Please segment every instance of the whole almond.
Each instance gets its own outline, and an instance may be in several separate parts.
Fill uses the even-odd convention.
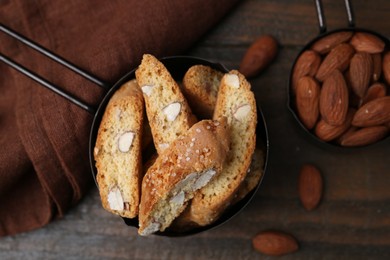
[[[254,236],[252,240],[252,244],[255,250],[267,255],[275,256],[279,256],[287,254],[292,253],[298,250],[298,243],[296,239],[291,235],[284,232],[278,231],[263,231]]]
[[[342,135],[337,138],[336,142],[340,145],[341,145],[341,142],[350,135],[357,131],[360,128],[351,125]]]
[[[378,98],[371,101],[360,107],[355,114],[352,123],[352,125],[359,127],[366,127],[380,125],[384,124],[390,121],[390,96],[386,96],[384,97]]]
[[[365,96],[362,100],[361,105],[363,105],[373,100],[381,97],[385,97],[386,95],[387,90],[386,86],[382,83],[377,82],[375,83],[369,87]]]
[[[363,52],[359,52],[354,55],[351,59],[349,70],[350,78],[350,86],[354,93],[361,98],[365,95],[371,79],[373,71],[373,62],[370,54]]]
[[[296,87],[298,82],[300,78],[306,76],[310,76],[314,77],[321,63],[321,59],[320,55],[316,52],[311,50],[306,50],[299,56],[295,64],[293,69],[292,80],[292,85],[294,92],[296,91]]]
[[[332,74],[334,70],[339,69],[342,73],[349,65],[350,61],[352,57],[355,52],[354,49],[351,45],[346,43],[342,43],[337,46],[330,51],[321,64],[316,74],[315,78],[321,82],[325,80],[330,74]]]
[[[254,77],[267,67],[275,58],[277,54],[278,50],[278,44],[275,38],[270,35],[265,35],[260,37],[249,47],[244,55],[240,65],[239,71],[247,78]]]
[[[330,34],[316,41],[311,47],[311,49],[321,54],[325,54],[327,53],[336,46],[342,43],[346,42],[352,37],[353,33],[354,32],[348,31],[340,31],[342,32],[338,32]]]
[[[316,123],[319,115],[319,105],[320,87],[317,81],[315,81],[312,77],[306,76],[300,79],[297,86],[296,93],[296,105],[299,118],[307,129],[312,129]]]
[[[384,78],[386,82],[386,83],[390,85],[390,52],[386,52],[383,57],[382,70]]]
[[[306,210],[310,211],[314,209],[318,206],[322,196],[323,186],[323,182],[321,174],[319,170],[314,166],[310,164],[304,164],[300,170],[298,185],[298,188],[300,200],[303,206]]]
[[[350,71],[348,70],[343,73],[344,79],[346,83],[349,93],[349,106],[358,108],[357,107],[360,105],[361,98],[356,95],[352,90],[351,84],[351,80]]]
[[[339,70],[335,70],[324,82],[321,89],[319,107],[321,116],[328,124],[333,125],[342,125],[345,121],[348,110],[349,99],[348,94],[348,90],[343,76]]]
[[[371,127],[366,127],[353,131],[352,131],[341,138],[340,139],[340,144],[343,146],[362,146],[371,144],[376,142],[382,139],[388,134],[389,130],[386,126],[373,126]]]
[[[358,108],[361,104],[361,97],[357,96],[357,94],[353,91],[352,86],[350,72],[349,68],[343,75],[349,92],[349,106],[353,108]]]
[[[372,78],[372,82],[375,82],[379,80],[382,72],[382,57],[380,53],[376,53],[378,54],[372,54],[373,68]]]
[[[333,140],[337,138],[345,132],[351,125],[352,119],[356,110],[352,108],[350,108],[347,114],[347,115],[346,119],[344,123],[338,126],[329,125],[322,119],[316,124],[315,131],[316,136],[322,140],[326,142],[332,141]]]
[[[354,47],[356,51],[362,52],[373,53],[379,53],[383,52],[385,45],[385,43],[378,37],[372,34],[363,32],[358,32],[354,34],[354,35],[351,39],[350,44]]]

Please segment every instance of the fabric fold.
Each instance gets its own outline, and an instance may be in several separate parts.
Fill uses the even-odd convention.
[[[88,141],[93,115],[44,88],[37,83],[0,63],[0,236],[10,235],[44,226],[52,220],[61,217],[87,193],[93,182],[88,160]],[[0,22],[31,39],[105,81],[113,83],[126,73],[135,68],[144,53],[150,53],[158,57],[182,54],[219,21],[233,7],[237,0],[224,0],[214,1],[204,0],[106,1],[102,0],[70,1],[63,0],[51,1],[0,1]],[[0,32],[0,52],[16,60],[28,68],[91,105],[97,105],[104,95],[104,90]]]

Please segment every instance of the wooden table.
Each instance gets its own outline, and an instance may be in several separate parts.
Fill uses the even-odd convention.
[[[292,63],[300,50],[307,42],[318,34],[318,24],[313,0],[278,0],[248,0],[241,3],[191,50],[187,54],[194,55],[222,62],[229,68],[237,68],[246,49],[254,39],[263,34],[272,34],[277,38],[281,46],[279,54],[272,66],[251,81],[254,92],[266,118],[269,132],[270,150],[267,170],[261,186],[251,203],[238,215],[225,225],[207,232],[184,238],[170,238],[155,236],[145,238],[138,236],[135,228],[126,227],[121,219],[108,213],[101,208],[97,189],[92,189],[85,199],[62,219],[58,220],[39,230],[0,239],[0,259],[212,259],[246,259],[269,258],[255,251],[251,244],[251,238],[261,230],[276,229],[291,233],[299,240],[300,248],[298,252],[285,256],[284,259],[390,259],[390,140],[369,147],[344,151],[322,147],[308,138],[293,119],[286,106],[287,98],[287,82]],[[325,192],[320,207],[312,212],[305,211],[299,201],[297,191],[297,178],[299,169],[303,163],[314,163],[322,172],[325,183]],[[353,4],[358,27],[369,28],[390,38],[390,1],[382,0],[373,1],[355,0]],[[347,26],[347,20],[343,1],[326,0],[324,4],[327,25],[330,30]]]

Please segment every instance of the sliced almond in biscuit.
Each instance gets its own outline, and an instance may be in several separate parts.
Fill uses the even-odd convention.
[[[147,96],[150,96],[154,87],[153,85],[145,85],[141,87],[142,92]]]
[[[119,211],[124,210],[124,202],[122,197],[121,192],[118,187],[114,187],[109,193],[107,198],[109,205],[112,210],[117,210]]]
[[[121,152],[125,153],[129,151],[133,142],[135,135],[135,133],[130,131],[124,133],[119,137],[118,142],[118,148]]]
[[[239,77],[235,74],[227,74],[224,76],[224,80],[225,84],[233,88],[239,88],[240,86]]]
[[[241,121],[246,117],[247,117],[249,113],[251,110],[251,106],[248,104],[244,104],[240,106],[236,109],[236,110],[233,115],[235,119],[239,120],[237,121]]]
[[[181,104],[178,102],[174,102],[163,108],[164,115],[165,114],[169,122],[170,120],[171,122],[175,120],[179,114],[181,110]]]

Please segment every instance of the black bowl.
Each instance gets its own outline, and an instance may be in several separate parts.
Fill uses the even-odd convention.
[[[327,142],[322,140],[315,135],[314,130],[308,130],[301,121],[298,115],[296,106],[295,101],[295,94],[292,87],[292,78],[295,65],[297,61],[303,52],[310,49],[313,44],[322,38],[323,38],[334,33],[345,31],[358,32],[362,32],[374,35],[384,41],[385,45],[385,50],[389,48],[390,42],[387,38],[380,34],[370,30],[352,27],[347,27],[349,28],[345,28],[334,30],[320,34],[305,45],[303,49],[299,53],[294,61],[289,77],[288,84],[288,92],[287,105],[288,109],[291,113],[300,127],[304,132],[306,136],[309,136],[310,140],[314,140],[314,142],[322,147],[326,148],[335,148],[341,150],[356,149],[356,148],[369,146],[384,142],[384,141],[389,139],[389,136],[377,142],[371,144],[360,146],[353,147],[341,146],[337,142],[333,141]]]
[[[126,82],[135,78],[135,69],[134,69],[121,78],[108,92],[100,104],[94,117],[89,138],[89,153],[90,165],[93,177],[97,186],[96,178],[97,170],[95,166],[95,162],[93,153],[97,136],[98,129],[107,105],[110,99],[117,89]],[[184,56],[174,56],[163,58],[160,60],[166,67],[176,81],[181,81],[185,73],[191,66],[199,64],[209,66],[224,73],[229,72],[223,65],[200,58]],[[199,233],[221,225],[229,220],[244,208],[254,196],[261,182],[261,179],[255,189],[250,192],[247,196],[233,206],[227,209],[219,219],[211,225],[182,232],[178,231],[166,231],[156,233],[157,235],[168,236],[186,236]],[[257,135],[257,146],[263,150],[264,154],[264,163],[262,179],[264,175],[268,159],[269,142],[265,119],[258,105],[257,107],[258,115],[258,122],[256,131]],[[129,226],[132,226],[138,228],[138,219],[123,218],[124,222]]]

